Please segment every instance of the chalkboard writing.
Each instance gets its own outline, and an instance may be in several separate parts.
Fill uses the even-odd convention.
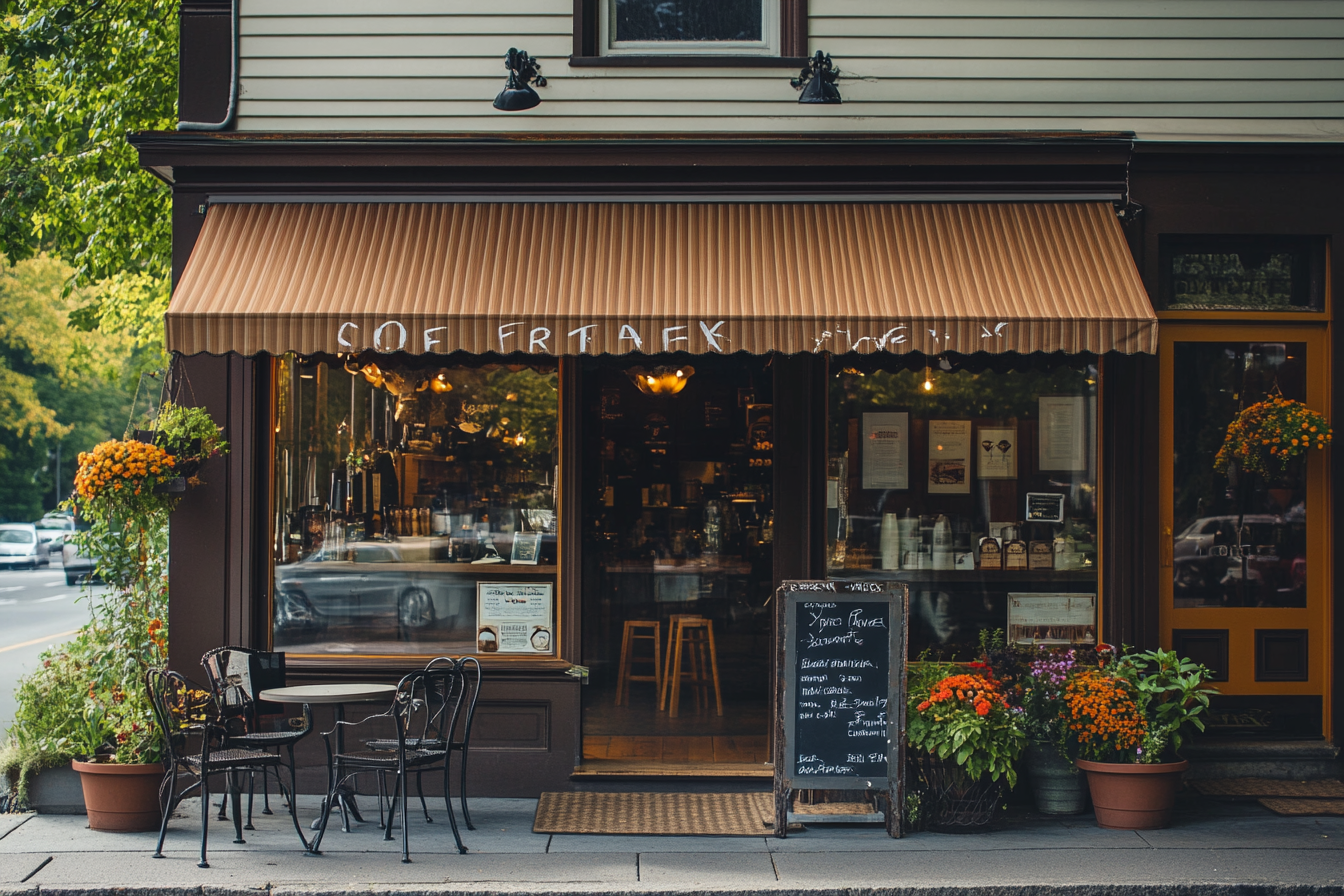
[[[906,641],[908,605],[905,584],[889,581],[787,581],[781,584],[777,623],[780,679],[775,767],[776,834],[783,837],[787,824],[789,794],[796,789],[844,790],[859,789],[887,793],[886,807],[901,805]],[[899,837],[899,813],[887,811],[888,831]]]
[[[886,778],[888,773],[888,720],[890,605],[883,603],[848,601],[800,601],[795,604],[795,633],[796,679],[794,776],[848,776]]]

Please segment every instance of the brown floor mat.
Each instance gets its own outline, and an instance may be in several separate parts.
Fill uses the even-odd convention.
[[[771,793],[703,794],[697,793],[657,793],[547,792],[540,795],[533,829],[535,833],[754,836],[765,836],[772,830],[774,807]]]
[[[1303,799],[1281,798],[1260,798],[1259,803],[1279,815],[1292,816],[1344,816],[1344,799]]]
[[[1326,799],[1344,799],[1344,783],[1336,779],[1309,780],[1305,781],[1252,778],[1231,778],[1227,779],[1197,780],[1188,782],[1193,788],[1204,795],[1215,796]]]

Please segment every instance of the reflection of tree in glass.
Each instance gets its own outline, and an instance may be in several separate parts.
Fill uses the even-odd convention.
[[[618,41],[758,41],[762,39],[762,6],[760,0],[615,0],[614,39]]]
[[[1194,253],[1174,255],[1172,259],[1172,296],[1170,308],[1194,307],[1208,309],[1251,307],[1261,309],[1295,307],[1292,288],[1293,258],[1292,253],[1242,252],[1238,253],[1198,254]]]

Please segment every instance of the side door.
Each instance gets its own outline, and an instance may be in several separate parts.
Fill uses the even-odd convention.
[[[1219,473],[1214,464],[1231,422],[1249,405],[1281,395],[1324,413],[1329,407],[1329,358],[1325,327],[1162,323],[1160,341],[1162,396],[1160,464],[1162,590],[1159,616],[1163,644],[1214,669],[1219,692],[1210,721],[1210,733],[1257,737],[1318,737],[1329,730],[1330,637],[1327,599],[1331,578],[1328,451],[1313,451],[1285,474]]]

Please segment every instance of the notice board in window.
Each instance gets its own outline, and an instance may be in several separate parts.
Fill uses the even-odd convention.
[[[793,791],[805,789],[878,791],[885,794],[887,833],[900,837],[900,808],[903,804],[905,678],[908,619],[908,593],[904,583],[884,581],[793,581],[784,581],[776,593],[776,623],[778,672],[774,788],[776,804],[775,836],[786,837],[789,807]]]

